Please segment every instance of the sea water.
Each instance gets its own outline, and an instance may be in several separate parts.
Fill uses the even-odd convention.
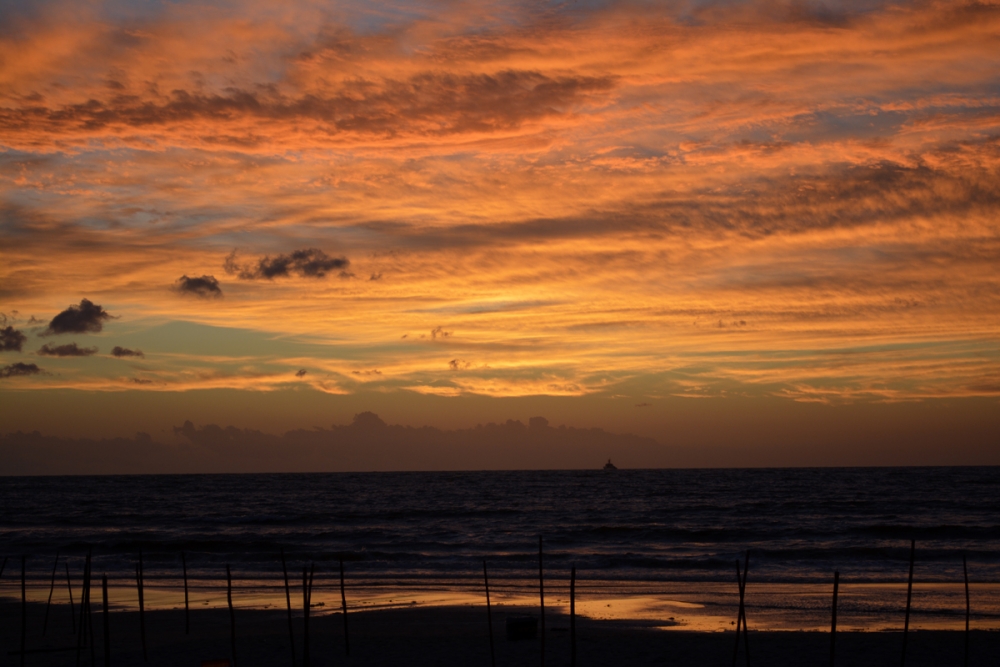
[[[913,627],[965,627],[964,556],[968,567],[974,627],[1000,628],[1000,468],[911,468],[672,470],[46,477],[0,478],[0,555],[10,558],[0,581],[0,596],[20,595],[20,559],[23,554],[32,595],[44,602],[57,549],[60,555],[57,601],[65,595],[65,561],[78,581],[86,552],[92,552],[94,574],[108,574],[120,605],[130,604],[139,552],[152,604],[176,605],[181,584],[181,553],[186,559],[189,582],[199,601],[218,600],[228,563],[243,604],[284,602],[283,549],[292,585],[301,586],[301,567],[314,562],[322,597],[339,598],[339,564],[342,559],[352,597],[371,605],[480,600],[485,560],[497,601],[531,602],[537,594],[539,535],[550,604],[565,605],[570,567],[576,567],[581,611],[593,616],[677,619],[687,627],[718,630],[730,624],[737,599],[736,562],[742,567],[749,551],[747,600],[752,628],[810,629],[828,623],[834,570],[840,571],[840,627],[887,629],[900,623],[906,596],[911,540],[915,540]]]

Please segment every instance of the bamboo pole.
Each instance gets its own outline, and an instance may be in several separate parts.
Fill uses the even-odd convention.
[[[59,556],[59,551],[57,550],[51,576],[50,592],[49,594],[44,617],[43,628],[43,638],[46,634],[47,630],[47,623],[49,616],[52,598],[53,596]]]
[[[350,655],[348,628],[348,620],[345,587],[344,565],[342,557],[339,562],[340,568],[340,584],[342,600],[342,611],[344,630],[345,650],[346,656]]]
[[[68,560],[64,563],[65,569],[70,605],[72,627],[72,631],[74,635],[76,634],[75,613],[75,604],[73,600],[70,571],[69,572]]]
[[[295,667],[296,662],[295,653],[291,601],[290,603],[290,590],[285,555],[282,547],[281,549],[281,558],[283,570],[286,597],[288,626],[290,647],[292,659],[292,666]]]
[[[570,628],[571,650],[571,667],[576,667],[576,634],[575,611],[575,593],[576,573],[575,566],[571,567],[570,590]]]
[[[837,620],[837,609],[839,582],[839,571],[835,571],[834,576],[834,585],[833,592],[832,613],[831,636],[830,659],[830,667],[834,667],[835,663],[835,651]]]
[[[539,549],[538,553],[539,573],[540,616],[540,666],[544,667],[545,663],[545,614],[544,591],[543,566],[543,540],[541,535],[539,535],[538,543]]]
[[[909,567],[909,571],[905,617],[903,637],[903,641],[901,661],[901,667],[905,667],[908,632],[912,595],[912,588],[914,568],[915,550],[915,540],[911,540],[911,545]]]
[[[965,617],[964,650],[964,666],[968,667],[969,661],[969,647],[970,625],[970,613],[971,609],[970,605],[969,584],[967,564],[967,560],[965,554],[963,554],[963,568],[965,591],[966,612]]]
[[[492,621],[491,606],[489,590],[489,582],[486,562],[484,559],[483,564],[484,580],[486,599],[488,624],[491,662],[491,666],[495,667],[496,664]]]
[[[186,563],[186,555],[183,551],[181,554],[182,560],[183,581],[184,589],[185,621],[185,634],[189,636],[190,632],[189,596],[188,581]]]
[[[110,635],[109,622],[108,584],[106,575],[102,575],[102,582],[103,606],[103,637],[104,649],[105,667],[110,667],[111,663]]]
[[[229,564],[226,565],[227,587],[227,601],[230,615],[231,627],[231,650],[233,667],[237,666],[236,638],[235,617],[232,599],[232,581],[230,568]]]

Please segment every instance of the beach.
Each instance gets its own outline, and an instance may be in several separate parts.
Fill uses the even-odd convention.
[[[343,618],[339,612],[315,608],[310,616],[310,665],[491,665],[486,605],[435,606],[412,605],[408,607],[348,613],[350,656],[345,655]],[[672,665],[678,667],[732,664],[735,632],[695,632],[675,629],[649,621],[607,620],[576,618],[577,665]],[[148,662],[143,660],[139,616],[136,610],[117,610],[108,614],[112,665],[200,665],[202,661],[231,658],[231,626],[228,608],[192,609],[190,634],[185,634],[184,609],[151,611],[145,614]],[[246,667],[292,665],[285,609],[235,609],[237,664]],[[752,664],[782,667],[829,664],[831,635],[827,632],[751,631],[747,637]],[[76,650],[53,651],[76,647],[68,605],[54,605],[50,611],[48,633],[41,637],[44,604],[28,604],[27,652],[24,664],[40,667],[76,664]],[[837,664],[859,666],[897,664],[902,652],[903,632],[839,632],[836,639]],[[906,664],[912,667],[963,665],[964,633],[953,631],[917,631],[909,633]],[[540,639],[511,641],[505,639],[504,624],[508,615],[538,615],[538,607],[493,607],[493,631],[497,666],[540,665]],[[571,656],[569,616],[550,610],[546,613],[545,665],[570,665]],[[20,646],[20,604],[7,598],[0,606],[3,653],[0,665],[19,665],[20,656],[10,654]],[[970,665],[995,665],[1000,652],[1000,632],[977,630],[970,634]],[[93,617],[95,665],[104,665],[103,616],[96,604]],[[303,665],[303,616],[297,609],[292,620],[297,665]],[[81,651],[81,664],[90,664],[90,648]],[[742,646],[738,664],[746,664]]]

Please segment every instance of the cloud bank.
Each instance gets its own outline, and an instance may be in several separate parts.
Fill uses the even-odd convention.
[[[549,426],[545,418],[532,418],[527,425],[517,420],[481,425],[471,429],[448,430],[387,424],[372,412],[357,413],[351,424],[318,429],[290,431],[278,436],[255,430],[211,425],[197,427],[189,421],[174,429],[175,441],[163,444],[142,433],[133,438],[94,440],[59,439],[38,434],[17,432],[0,436],[0,474],[109,474],[153,472],[255,472],[485,469],[598,468],[609,456],[618,461],[641,458],[660,447],[654,440],[630,435],[619,435],[596,429]]]

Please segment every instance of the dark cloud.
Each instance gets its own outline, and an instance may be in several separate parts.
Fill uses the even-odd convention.
[[[27,339],[25,335],[11,326],[7,326],[4,328],[0,329],[0,351],[15,351],[20,352],[24,343]]]
[[[331,271],[339,270],[342,278],[354,276],[343,270],[351,264],[346,257],[330,257],[324,251],[314,248],[293,251],[291,254],[282,254],[275,257],[266,256],[260,259],[254,264],[239,265],[235,250],[225,259],[224,268],[229,275],[236,275],[243,280],[264,279],[273,279],[277,277],[285,277],[295,274],[304,277],[323,278]]]
[[[116,345],[112,350],[111,354],[116,358],[135,357],[144,358],[144,353],[138,349],[132,350],[134,349],[124,348]]]
[[[98,347],[84,348],[79,347],[76,342],[67,344],[55,346],[51,344],[45,344],[42,348],[37,351],[39,355],[47,356],[68,357],[79,357],[88,356],[98,353]]]
[[[369,280],[372,281],[376,281],[381,280],[382,276],[381,272],[377,273],[372,273],[370,276]]]
[[[28,364],[17,362],[0,368],[0,378],[6,378],[16,376],[25,376],[39,374],[43,372],[36,364]]]
[[[307,370],[305,369],[300,369],[295,373],[296,377],[303,377],[307,374]]]
[[[175,291],[184,294],[189,294],[204,298],[217,298],[223,295],[219,282],[214,276],[206,275],[199,277],[191,277],[184,275],[175,283],[174,287]]]
[[[536,71],[506,70],[488,74],[452,74],[426,71],[405,80],[351,80],[340,90],[324,96],[309,93],[297,98],[283,95],[272,87],[263,86],[254,91],[229,88],[222,94],[174,90],[169,97],[155,96],[145,98],[109,90],[107,98],[54,107],[35,102],[16,108],[0,108],[0,132],[20,133],[29,127],[57,133],[70,131],[99,132],[118,127],[147,128],[166,125],[180,126],[197,119],[228,122],[238,126],[253,118],[271,123],[313,123],[322,128],[321,137],[346,133],[392,137],[409,134],[443,136],[469,132],[493,132],[517,128],[527,121],[566,114],[597,94],[605,93],[615,87],[614,77],[550,76]],[[264,137],[224,133],[215,141],[252,145],[260,142]]]
[[[54,317],[44,331],[43,335],[74,333],[95,333],[101,331],[106,320],[112,319],[112,316],[99,305],[93,303],[87,299],[82,299],[78,306],[71,306]]]

